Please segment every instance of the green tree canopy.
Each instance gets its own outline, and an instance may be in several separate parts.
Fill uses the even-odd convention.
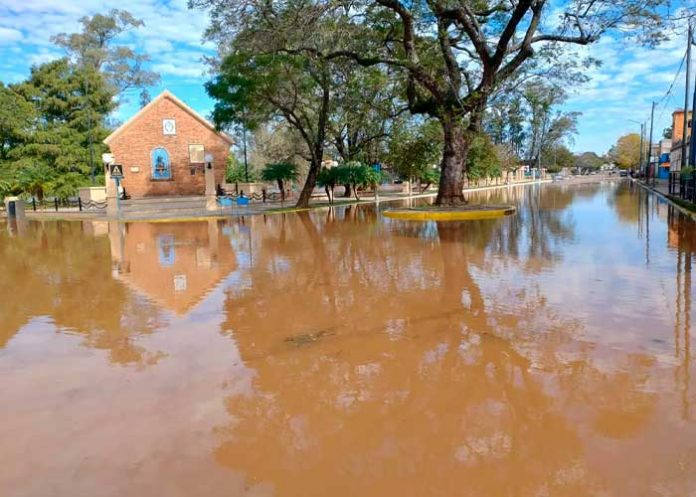
[[[26,99],[11,88],[6,87],[3,83],[0,82],[0,167],[3,167],[9,159],[13,158],[13,153],[28,137],[30,133],[32,125],[36,117],[35,112],[35,108]]]
[[[114,108],[113,94],[100,73],[90,68],[82,68],[72,65],[66,58],[33,67],[28,81],[10,87],[34,107],[36,118],[32,126],[30,137],[24,140],[16,152],[16,166],[40,163],[45,164],[58,174],[76,172],[87,176],[90,172],[89,141],[93,142],[96,155],[107,150],[101,142],[108,134],[105,124],[106,115]]]
[[[296,180],[298,176],[297,166],[295,164],[286,162],[281,162],[279,163],[275,163],[267,164],[262,171],[261,176],[264,181],[276,181],[281,194],[281,200],[284,201],[285,197],[285,182]]]
[[[468,162],[468,177],[475,180],[485,178],[491,178],[501,176],[502,171],[496,148],[491,139],[487,134],[481,133],[472,139],[471,143],[471,147],[467,158]]]
[[[361,0],[349,3],[312,0],[298,3],[263,0],[190,0],[189,5],[210,10],[211,25],[208,30],[208,36],[222,46],[229,33],[239,34],[267,23],[266,19],[278,17],[286,21],[264,35],[258,53],[275,52],[306,55],[311,58],[331,61],[337,58],[346,58],[366,67],[374,66],[387,67],[393,78],[401,81],[402,94],[412,113],[430,116],[441,124],[444,140],[438,204],[465,203],[462,190],[470,143],[481,130],[483,115],[490,98],[529,68],[547,78],[564,78],[575,69],[581,68],[586,60],[576,57],[564,57],[567,46],[592,44],[610,29],[634,37],[649,44],[664,38],[665,17],[660,15],[660,9],[669,4],[668,0],[634,0],[591,2],[577,0],[557,4],[543,0],[522,0],[515,2],[493,2],[447,1],[409,2],[398,0]],[[304,11],[298,16],[297,5]]]
[[[617,141],[616,145],[612,148],[609,154],[610,158],[621,168],[636,168],[639,166],[640,152],[640,144],[641,142],[640,135],[636,133],[632,133],[620,137]]]
[[[431,170],[439,164],[442,151],[442,132],[437,122],[432,120],[419,123],[403,123],[394,129],[390,138],[385,162],[402,178],[410,180],[423,176],[425,171]]]
[[[575,156],[574,162],[575,166],[585,169],[599,169],[603,162],[602,158],[593,152],[584,152]]]

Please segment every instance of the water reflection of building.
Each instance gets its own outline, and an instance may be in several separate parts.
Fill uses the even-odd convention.
[[[205,223],[134,223],[128,224],[110,223],[109,230],[114,277],[146,295],[164,307],[180,314],[186,313],[236,267],[236,258],[228,239],[220,235],[218,221],[212,220]]]

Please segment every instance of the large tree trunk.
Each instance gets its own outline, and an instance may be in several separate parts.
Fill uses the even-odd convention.
[[[330,84],[328,72],[324,67],[322,82],[322,97],[316,129],[316,134],[312,136],[307,133],[303,133],[306,142],[311,152],[312,159],[306,180],[297,202],[296,207],[301,208],[308,208],[312,193],[316,185],[316,180],[322,164],[329,112],[330,94]]]
[[[316,185],[316,179],[321,166],[321,158],[314,157],[311,162],[306,181],[300,194],[297,202],[296,207],[301,208],[305,208],[309,207],[309,203],[313,191]],[[323,143],[321,148],[323,152]]]
[[[279,179],[278,178],[277,182],[281,195],[281,203],[284,203],[285,197],[284,183],[283,180]]]
[[[467,132],[456,118],[448,115],[441,119],[444,135],[444,145],[438,194],[435,201],[435,205],[448,205],[453,206],[466,204],[463,193],[464,181],[464,174],[466,170],[466,163],[470,142],[467,138]]]

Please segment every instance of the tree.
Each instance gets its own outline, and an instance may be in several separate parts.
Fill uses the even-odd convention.
[[[379,187],[382,180],[382,176],[381,172],[374,168],[369,166],[365,165],[363,170],[361,183],[363,187],[372,188],[374,196],[375,201],[379,202]]]
[[[387,164],[401,177],[411,182],[416,178],[425,176],[425,171],[432,170],[434,165],[438,164],[442,151],[442,132],[435,121],[430,120],[422,123],[402,123],[393,131],[389,141],[386,159]]]
[[[234,154],[230,154],[227,158],[226,165],[225,181],[228,183],[235,183],[246,182],[247,174],[243,165]],[[253,181],[254,177],[254,172],[249,170],[249,179]]]
[[[575,166],[584,169],[599,169],[603,162],[602,158],[593,152],[584,152],[575,156]]]
[[[291,55],[259,56],[240,50],[226,57],[216,78],[206,85],[209,94],[217,100],[213,113],[213,118],[218,126],[235,123],[243,119],[249,119],[249,114],[254,114],[256,124],[271,119],[278,113],[299,133],[306,146],[305,153],[310,165],[306,181],[297,202],[298,207],[307,207],[323,159],[330,102],[331,86],[327,66],[321,63],[309,69],[308,64]]]
[[[156,84],[160,79],[157,73],[144,69],[144,65],[150,60],[149,56],[137,53],[129,45],[116,45],[115,41],[118,36],[130,30],[144,26],[144,22],[136,18],[129,11],[112,9],[107,15],[99,14],[79,18],[83,30],[79,33],[61,33],[52,37],[51,41],[65,50],[71,60],[79,66],[92,69],[103,74],[108,84],[112,85],[114,93],[119,93],[131,88],[141,88],[141,104],[149,100],[148,86]]]
[[[434,117],[441,124],[444,140],[438,204],[457,204],[465,202],[462,189],[469,148],[481,129],[483,115],[490,98],[524,69],[534,68],[554,78],[565,71],[555,71],[559,65],[582,64],[583,60],[568,61],[563,56],[566,46],[592,44],[611,28],[633,36],[646,43],[655,43],[664,37],[665,18],[658,12],[669,0],[624,0],[619,2],[574,0],[560,6],[544,0],[522,0],[515,2],[483,2],[433,0],[426,2],[404,2],[400,0],[360,0],[353,2],[307,0],[302,3],[303,15],[299,16],[288,3],[263,0],[190,0],[189,5],[211,9],[212,23],[207,33],[214,40],[220,40],[220,33],[238,30],[238,25],[228,26],[239,20],[248,27],[255,21],[264,22],[264,15],[278,16],[289,21],[280,33],[296,35],[283,38],[282,51],[286,53],[304,53],[325,61],[346,57],[363,66],[385,66],[403,81],[403,90],[411,113]],[[275,45],[274,33],[267,33],[265,45]],[[328,29],[314,29],[321,25]]]
[[[321,187],[325,189],[329,203],[333,205],[334,199],[334,190],[340,178],[340,171],[336,168],[329,168],[323,167],[320,171],[317,177],[317,184]]]
[[[639,165],[640,155],[640,144],[641,142],[640,135],[636,133],[632,133],[620,137],[617,141],[616,145],[610,150],[609,156],[619,167],[624,169],[629,168],[635,168]]]
[[[438,182],[440,177],[439,171],[435,168],[425,168],[417,172],[417,178],[421,186],[421,193],[425,192],[431,185]]]
[[[285,198],[285,190],[284,185],[286,181],[291,181],[296,180],[298,176],[297,167],[295,164],[283,162],[278,163],[267,164],[264,168],[261,176],[264,181],[276,181],[281,194],[281,202],[284,202]]]
[[[494,177],[499,177],[501,173],[500,161],[497,155],[497,149],[488,135],[484,133],[480,133],[471,141],[470,148],[467,157],[467,174],[470,179],[476,180],[484,178],[486,179]]]
[[[55,171],[45,164],[40,163],[36,163],[23,168],[19,172],[17,176],[18,185],[21,189],[42,200],[46,191],[50,188],[52,182],[55,177]]]
[[[562,145],[556,145],[547,149],[542,153],[541,162],[547,168],[549,172],[559,172],[561,169],[574,166],[575,158],[573,154],[566,146],[561,144]]]
[[[356,200],[360,200],[358,192],[358,187],[375,187],[380,183],[381,176],[377,171],[363,163],[356,161],[350,161],[341,164],[335,168],[335,172],[338,183],[349,185],[354,195]],[[376,197],[379,194],[375,193]],[[377,188],[374,189],[376,193]]]
[[[585,45],[595,42],[607,30],[617,28],[635,34],[647,43],[655,42],[663,36],[663,19],[656,10],[668,1],[625,0],[621,2],[575,0],[560,8],[543,0],[523,0],[507,3],[432,0],[428,2],[403,2],[399,0],[363,0],[346,5],[342,2],[311,2],[313,20],[325,16],[334,21],[347,11],[346,23],[335,22],[331,47],[319,47],[306,42],[305,25],[299,30],[304,34],[285,50],[314,54],[328,60],[338,57],[347,57],[364,66],[385,65],[405,79],[404,90],[411,112],[436,118],[442,127],[444,142],[438,204],[457,204],[465,202],[462,190],[469,148],[480,132],[483,114],[489,99],[505,82],[514,78],[526,64],[552,65],[562,59],[563,48],[571,44]],[[192,3],[213,9],[213,24],[229,19],[233,11],[237,16],[261,3],[282,10],[284,3],[250,0],[235,2],[220,0],[199,0]]]
[[[398,83],[390,80],[389,74],[379,67],[371,67],[360,70],[351,61],[337,61],[332,66],[334,77],[336,84],[330,118],[328,134],[330,143],[342,161],[358,160],[368,163],[379,162],[386,142],[398,118],[407,110],[403,101],[400,100]]]
[[[520,166],[520,162],[519,158],[512,148],[515,146],[510,143],[499,143],[495,144],[496,154],[501,172],[505,172],[506,181],[509,180],[509,176],[510,172],[515,172]]]
[[[9,87],[32,105],[35,111],[29,134],[17,148],[15,166],[20,168],[38,163],[45,164],[57,174],[76,172],[86,177],[91,172],[89,146],[90,142],[94,143],[99,154],[107,149],[101,142],[108,134],[105,124],[105,117],[114,107],[113,94],[100,73],[91,68],[77,67],[64,58],[31,68],[29,80]]]
[[[5,86],[0,81],[0,167],[13,156],[13,151],[25,141],[30,133],[32,124],[35,118],[35,109],[23,96],[17,93],[12,89]]]
[[[529,118],[527,124],[526,143],[524,147],[526,151],[527,165],[540,164],[542,156],[560,145],[562,141],[568,138],[577,131],[576,124],[579,113],[575,112],[566,113],[553,111],[554,106],[562,104],[566,98],[566,91],[562,88],[539,80],[525,85],[523,92],[523,96],[528,112]]]

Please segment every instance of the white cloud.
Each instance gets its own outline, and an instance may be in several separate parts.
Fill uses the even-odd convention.
[[[55,60],[64,56],[64,54],[53,50],[48,50],[42,48],[36,53],[31,54],[27,57],[27,61],[32,65],[38,65]]]
[[[21,41],[23,38],[21,31],[12,28],[0,27],[0,44],[7,44]]]
[[[189,65],[176,65],[172,63],[161,63],[153,65],[153,69],[163,75],[170,75],[195,78],[204,76],[204,69],[202,65],[193,66]]]

